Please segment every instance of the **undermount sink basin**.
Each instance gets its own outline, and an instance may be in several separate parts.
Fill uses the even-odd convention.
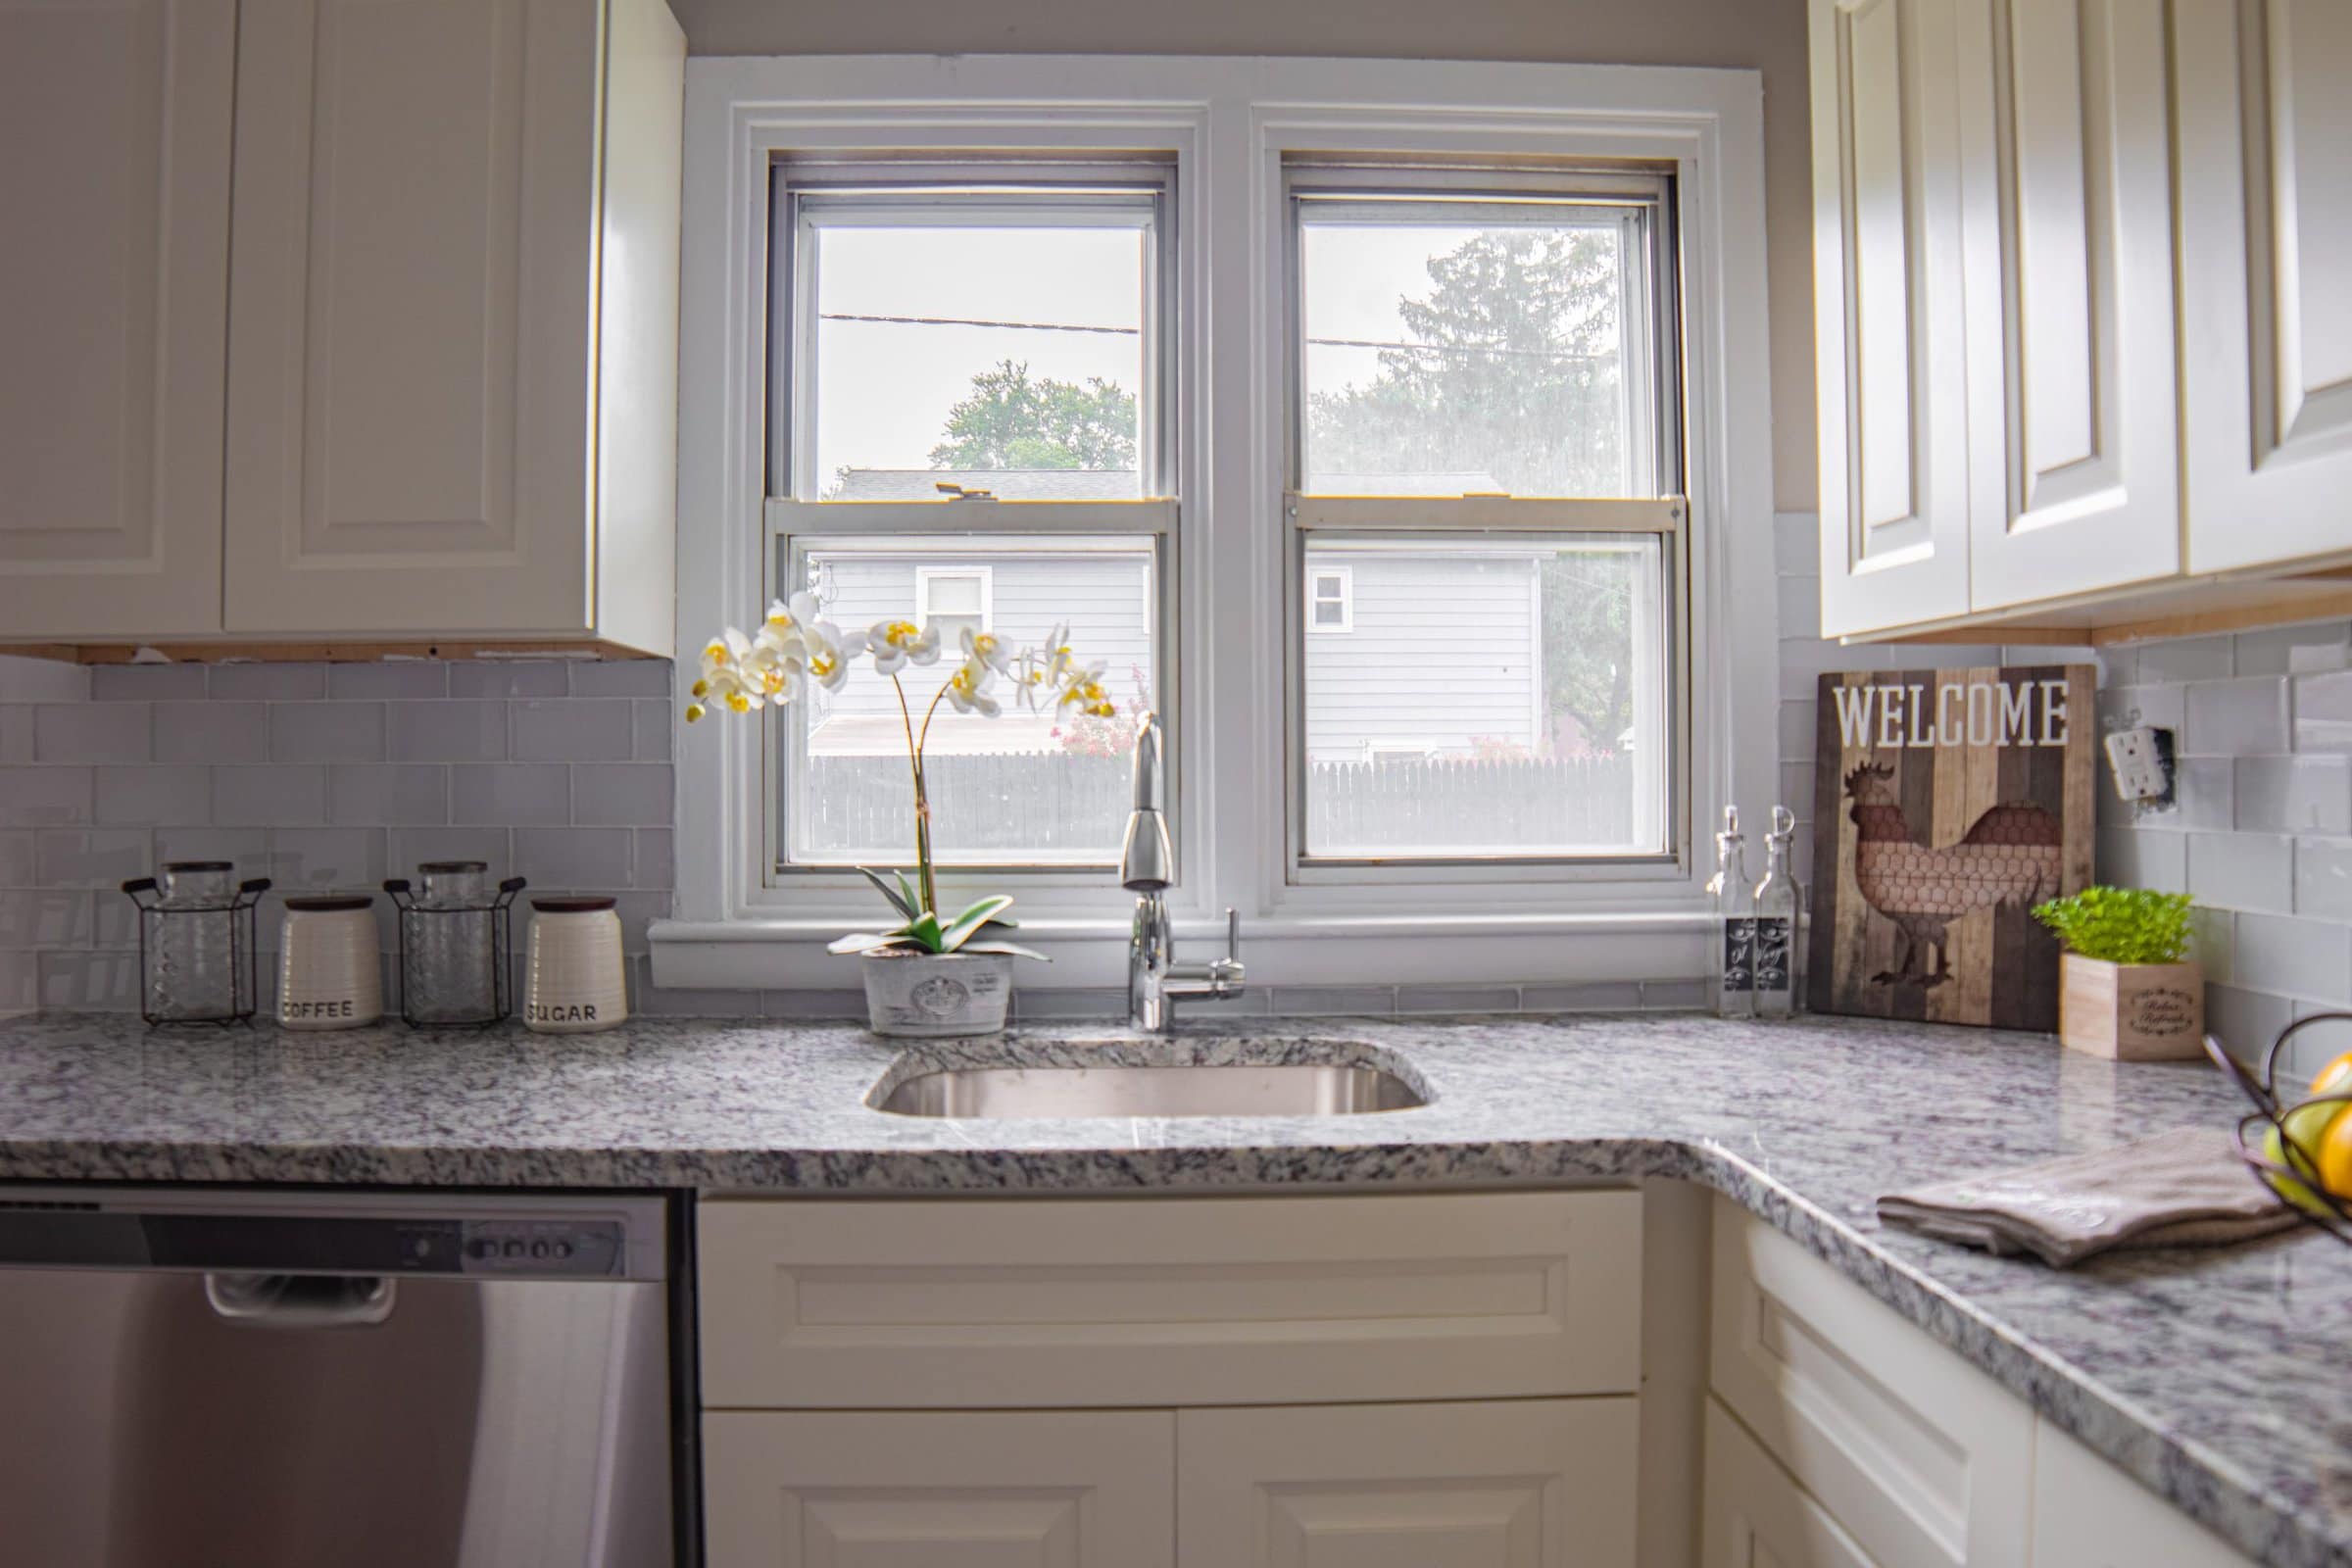
[[[907,1078],[881,1100],[876,1108],[895,1114],[954,1118],[1298,1117],[1347,1115],[1415,1108],[1428,1102],[1408,1082],[1379,1067],[1357,1064],[1238,1063],[943,1068]]]

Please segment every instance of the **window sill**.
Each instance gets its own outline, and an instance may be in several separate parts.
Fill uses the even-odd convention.
[[[1252,986],[1458,981],[1527,982],[1696,977],[1706,972],[1708,914],[1685,909],[1438,916],[1288,916],[1244,923],[1244,955]],[[659,921],[650,929],[654,981],[658,987],[695,989],[780,989],[844,986],[854,970],[825,945],[849,928],[843,921],[800,918],[717,922]],[[1022,984],[1031,990],[1091,989],[1124,985],[1128,926],[1123,919],[1040,919],[1023,921],[1020,940],[1053,959],[1050,970],[1024,966]],[[1179,940],[1188,956],[1210,956],[1224,941],[1221,920],[1179,920]]]

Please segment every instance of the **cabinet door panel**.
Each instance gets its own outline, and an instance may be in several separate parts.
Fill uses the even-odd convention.
[[[2352,516],[2342,500],[2352,476],[2352,162],[2342,152],[2352,141],[2352,10],[2336,0],[2182,0],[2175,7],[2184,439],[2190,569],[2222,570],[2352,551]]]
[[[2063,1565],[2067,1568],[2132,1568],[2159,1562],[2169,1568],[2251,1568],[2249,1559],[2044,1419],[2035,1423],[2032,1560],[2037,1565]]]
[[[1812,0],[1811,21],[1818,368],[1821,424],[1822,633],[1838,635],[1956,616],[1968,608],[1966,372],[1960,287],[1959,179],[1956,106],[1948,66],[1955,40],[1953,0]]]
[[[1345,1407],[1183,1411],[1178,1414],[1178,1538],[1183,1568],[1601,1568],[1634,1561],[1636,1399],[1608,1397],[1566,1400]]]
[[[235,0],[0,1],[0,631],[11,637],[91,638],[219,630],[221,452]]]
[[[2166,40],[2132,0],[1976,0],[1961,30],[1956,65],[1962,117],[1971,454],[1971,606],[1978,611],[2080,595],[2174,574],[2180,565]]]
[[[579,631],[590,623],[590,289],[593,261],[599,7],[508,0],[251,0],[240,45],[227,492],[227,628],[232,631]]]
[[[1706,1568],[1878,1568],[1843,1528],[1788,1476],[1712,1398],[1707,1403],[1703,1501],[1704,1520],[1703,1562]]]
[[[818,1414],[728,1412],[705,1416],[705,1512],[709,1568],[1173,1568],[1175,1431],[1169,1412],[1080,1412]]]

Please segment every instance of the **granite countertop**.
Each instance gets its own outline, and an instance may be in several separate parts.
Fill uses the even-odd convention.
[[[1391,1064],[1435,1097],[1420,1110],[1322,1119],[959,1122],[883,1115],[865,1102],[902,1052],[852,1027],[640,1020],[608,1035],[230,1032],[147,1034],[135,1018],[89,1015],[0,1021],[0,1178],[950,1193],[1529,1182],[1665,1176],[1702,1182],[1761,1215],[2262,1562],[2352,1567],[2352,1250],[2306,1229],[2221,1251],[2119,1254],[2062,1273],[1882,1228],[1873,1200],[1890,1188],[2111,1145],[2177,1125],[2227,1126],[2242,1106],[2206,1064],[2119,1065],[2063,1052],[2045,1037],[1844,1019],[1763,1026],[1678,1015],[1536,1019],[1251,1021],[1148,1041],[1108,1025],[1021,1030],[995,1041],[917,1046],[917,1060],[1276,1059],[1340,1054]]]

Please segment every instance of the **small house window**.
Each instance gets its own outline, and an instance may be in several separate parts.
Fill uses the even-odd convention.
[[[1347,566],[1328,570],[1317,570],[1309,574],[1310,600],[1308,611],[1308,630],[1318,633],[1341,633],[1352,630],[1352,570]]]
[[[939,629],[941,649],[949,653],[960,650],[963,634],[967,631],[975,635],[989,630],[991,623],[992,575],[988,566],[966,567],[917,567],[918,623]]]

